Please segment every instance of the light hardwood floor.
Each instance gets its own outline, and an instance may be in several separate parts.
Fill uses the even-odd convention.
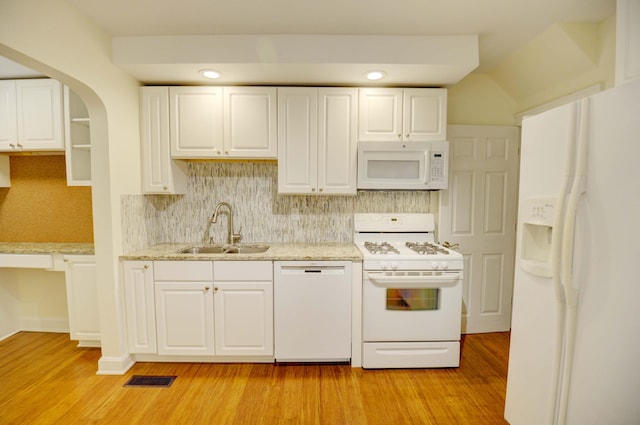
[[[125,376],[99,376],[95,375],[100,349],[80,349],[64,334],[22,332],[0,343],[0,424],[146,424],[328,424],[333,425],[416,424],[506,424],[503,418],[509,339],[509,333],[466,335],[463,340],[461,367],[452,369],[397,370],[364,370],[343,365],[204,364],[194,363],[137,363]],[[122,387],[132,375],[178,375],[170,388]]]

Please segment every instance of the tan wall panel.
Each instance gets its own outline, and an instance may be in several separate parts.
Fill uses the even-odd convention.
[[[12,156],[10,160],[11,188],[0,188],[0,241],[11,242],[93,242],[93,226],[91,192],[91,187],[71,187],[66,185],[65,160],[63,155],[27,156]]]

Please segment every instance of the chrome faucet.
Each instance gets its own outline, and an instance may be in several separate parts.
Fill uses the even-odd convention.
[[[232,245],[239,241],[242,237],[240,232],[236,234],[233,231],[233,214],[231,205],[229,203],[222,201],[217,204],[215,208],[212,216],[210,220],[209,225],[212,223],[217,223],[218,216],[220,211],[221,207],[226,207],[228,210],[228,224],[227,243]]]

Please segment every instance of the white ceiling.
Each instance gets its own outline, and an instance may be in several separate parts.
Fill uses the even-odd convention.
[[[144,83],[203,83],[196,72],[203,67],[220,68],[225,78],[219,84],[283,83],[321,83],[362,85],[362,69],[387,66],[388,77],[381,84],[442,85],[460,80],[457,76],[449,81],[437,81],[431,70],[441,71],[452,63],[427,63],[413,59],[434,51],[449,49],[447,45],[395,50],[405,58],[394,61],[376,60],[375,45],[368,54],[360,58],[334,60],[330,53],[349,43],[334,42],[322,46],[329,52],[318,60],[309,59],[283,64],[278,58],[265,62],[263,57],[234,62],[220,57],[229,55],[229,51],[204,45],[199,50],[193,51],[194,35],[212,42],[211,46],[219,46],[221,38],[232,36],[245,41],[256,36],[276,37],[289,36],[288,41],[303,36],[345,36],[345,40],[365,36],[388,36],[392,42],[386,47],[392,49],[397,36],[410,36],[429,44],[432,36],[477,36],[477,53],[461,52],[467,56],[461,69],[463,74],[471,71],[488,72],[520,47],[554,24],[566,22],[599,22],[615,14],[615,0],[315,0],[153,0],[67,0],[115,38],[114,62]],[[311,57],[309,46],[299,42],[298,50]],[[139,59],[145,48],[147,53],[144,60]]]

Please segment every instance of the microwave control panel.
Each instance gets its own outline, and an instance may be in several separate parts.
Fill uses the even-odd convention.
[[[430,152],[429,176],[432,183],[437,182],[443,182],[446,177],[446,169],[447,165],[446,160],[446,152]]]

